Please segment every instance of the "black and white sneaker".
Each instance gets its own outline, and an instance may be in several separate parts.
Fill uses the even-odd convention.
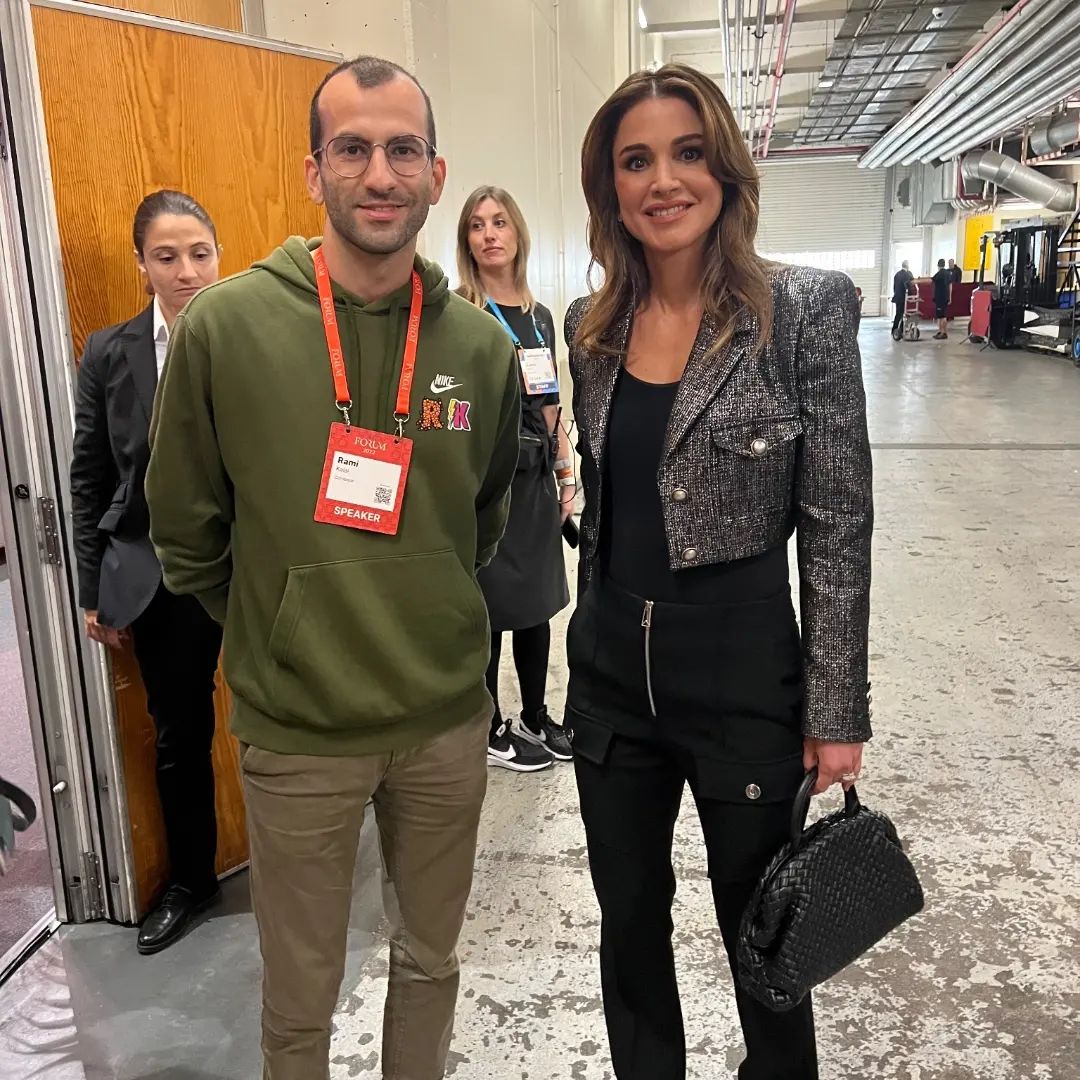
[[[488,757],[488,765],[524,773],[540,771],[553,765],[554,759],[551,753],[540,745],[536,745],[522,738],[504,721],[489,738]]]
[[[546,749],[556,761],[570,761],[573,757],[570,739],[566,730],[551,719],[545,707],[540,710],[534,721],[528,722],[523,715],[520,727],[520,737],[536,746]]]

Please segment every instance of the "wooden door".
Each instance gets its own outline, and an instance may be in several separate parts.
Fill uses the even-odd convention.
[[[243,30],[242,0],[85,0],[109,7],[216,28],[238,31]]]
[[[330,66],[328,61],[37,6],[32,13],[61,243],[64,276],[77,356],[91,331],[132,317],[145,303],[132,253],[131,222],[135,207],[146,194],[166,186],[190,193],[208,208],[223,246],[223,273],[239,272],[291,234],[315,235],[321,231],[319,216],[303,185],[302,163],[307,150],[309,97]],[[167,876],[167,851],[155,783],[154,731],[134,657],[127,651],[113,659],[114,686],[140,909],[146,911]],[[235,739],[226,731],[230,697],[219,676],[214,762],[218,785],[219,873],[247,861],[246,827]]]

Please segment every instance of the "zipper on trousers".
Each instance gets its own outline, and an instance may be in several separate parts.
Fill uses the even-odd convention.
[[[651,661],[651,639],[652,617],[654,602],[646,599],[641,624],[644,631],[645,670],[648,698],[652,716],[656,717],[657,713],[653,691]]]

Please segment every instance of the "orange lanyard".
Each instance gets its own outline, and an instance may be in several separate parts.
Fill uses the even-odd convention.
[[[337,408],[342,412],[347,428],[351,427],[350,412],[353,406],[337,322],[330,278],[321,247],[314,251],[313,256],[322,317],[333,379]],[[408,325],[394,415],[399,440],[403,435],[404,426],[409,419],[411,391],[414,377],[423,299],[423,283],[415,268],[411,275],[412,292]]]

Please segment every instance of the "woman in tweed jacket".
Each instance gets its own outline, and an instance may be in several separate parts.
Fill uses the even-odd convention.
[[[858,306],[853,283],[842,274],[768,264],[755,254],[760,182],[732,112],[713,80],[681,65],[632,75],[601,108],[587,132],[581,162],[593,263],[603,271],[603,285],[570,307],[567,328],[585,495],[577,608],[567,638],[570,678],[567,711],[593,880],[603,914],[601,972],[613,1064],[617,1080],[684,1080],[685,1042],[672,948],[673,830],[686,784],[690,785],[704,833],[713,895],[724,943],[733,959],[739,921],[758,875],[785,839],[793,798],[806,767],[818,767],[818,791],[858,776],[863,742],[870,737],[867,651],[872,515],[871,464],[857,338]],[[747,1051],[739,1080],[812,1080],[818,1076],[811,1000],[786,1013],[774,1013],[735,990]],[[802,616],[800,631],[791,601],[786,542],[796,534]]]

